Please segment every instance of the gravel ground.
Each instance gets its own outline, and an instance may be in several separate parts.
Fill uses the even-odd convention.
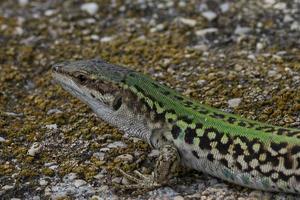
[[[178,176],[176,184],[149,192],[137,191],[132,192],[119,190],[114,184],[129,184],[114,168],[119,167],[130,173],[136,169],[144,173],[151,173],[157,152],[150,149],[147,144],[139,140],[123,138],[120,132],[100,120],[83,104],[65,92],[51,80],[50,65],[63,60],[87,59],[100,57],[110,62],[124,65],[147,74],[177,90],[206,104],[253,119],[277,125],[300,128],[300,0],[283,1],[273,0],[200,1],[166,0],[162,1],[146,0],[96,0],[92,1],[50,0],[46,1],[28,0],[0,0],[0,6],[0,199],[136,199],[210,199],[297,199],[296,196],[257,191],[226,183],[220,180],[198,172],[190,171]]]

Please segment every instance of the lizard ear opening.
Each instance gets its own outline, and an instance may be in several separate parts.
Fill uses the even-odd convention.
[[[117,96],[114,100],[112,106],[115,111],[117,110],[121,107],[122,103],[122,97],[121,96]]]

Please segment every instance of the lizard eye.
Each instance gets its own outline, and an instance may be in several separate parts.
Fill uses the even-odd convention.
[[[82,75],[83,74],[79,74],[77,77],[78,80],[82,83],[86,82],[87,80],[86,76]]]

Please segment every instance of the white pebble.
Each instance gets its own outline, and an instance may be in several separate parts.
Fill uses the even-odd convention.
[[[63,112],[58,109],[51,109],[47,111],[47,115],[55,114],[60,113],[61,113]]]
[[[296,21],[294,21],[291,25],[290,29],[292,30],[299,31],[300,31],[300,23]]]
[[[150,32],[158,32],[164,30],[165,27],[164,24],[159,24],[154,27],[150,29]]]
[[[72,181],[76,179],[77,178],[77,174],[75,173],[70,173],[66,175],[63,177],[64,182]]]
[[[245,27],[237,26],[234,32],[235,34],[239,35],[243,35],[248,33],[248,31],[249,33],[251,29],[249,27]]]
[[[31,156],[34,156],[40,152],[42,148],[42,145],[40,143],[37,142],[33,143],[33,144],[28,151],[27,154]]]
[[[111,143],[106,147],[111,148],[123,148],[128,146],[124,143],[120,141],[116,141],[116,142]]]
[[[18,0],[19,5],[22,6],[26,6],[29,2],[29,0]]]
[[[234,98],[229,100],[228,99],[228,103],[229,107],[235,108],[236,107],[240,105],[238,104],[240,104],[242,99],[240,98]]]
[[[283,22],[286,23],[290,22],[294,20],[291,16],[292,15],[286,14],[284,17]]]
[[[224,13],[228,11],[230,7],[230,4],[226,2],[226,3],[221,4],[220,7],[222,13]]]
[[[58,128],[57,125],[58,124],[51,124],[44,126],[48,129],[52,130],[56,130]]]
[[[216,28],[208,28],[204,29],[198,30],[194,33],[198,36],[204,36],[210,33],[214,33],[218,32],[218,29]]]
[[[99,8],[98,4],[93,2],[89,2],[91,3],[85,3],[81,5],[81,10],[86,12],[90,14],[91,15],[92,15],[96,14]]]
[[[117,156],[114,160],[116,162],[122,161],[126,163],[134,161],[133,160],[133,156],[129,154],[125,154]]]
[[[114,38],[115,37],[109,36],[105,36],[104,38],[103,36],[100,40],[100,42],[104,42],[103,43],[112,41]]]
[[[9,190],[14,188],[14,186],[12,185],[6,185],[2,187],[2,190]]]
[[[46,10],[44,13],[45,16],[51,16],[55,14],[56,12],[56,10]]]
[[[40,179],[39,182],[40,185],[43,186],[47,185],[48,183],[49,182],[44,179]]]
[[[74,182],[75,187],[80,187],[84,185],[86,185],[86,181],[85,181],[81,179],[76,179]]]
[[[264,48],[264,44],[259,42],[256,44],[256,50],[260,51],[261,50]]]
[[[0,142],[5,142],[6,141],[5,138],[1,137],[0,138]]]
[[[201,13],[203,17],[207,19],[209,21],[210,21],[214,20],[217,16],[217,14],[215,12],[211,11],[206,11]]]
[[[256,60],[256,59],[255,55],[251,54],[246,57],[251,60]]]
[[[287,4],[283,2],[279,2],[275,4],[274,7],[275,9],[282,10],[286,9]]]
[[[100,39],[98,35],[91,35],[90,37],[91,39],[96,41]]]
[[[193,19],[185,18],[179,18],[179,21],[182,23],[191,27],[194,27],[196,25],[197,21]]]

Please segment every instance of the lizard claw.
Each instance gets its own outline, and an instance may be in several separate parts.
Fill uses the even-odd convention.
[[[117,187],[128,190],[137,189],[141,189],[152,190],[161,186],[162,185],[158,183],[154,180],[154,176],[152,175],[145,175],[136,170],[133,172],[137,175],[135,176],[137,177],[130,175],[122,170],[123,169],[116,168],[124,177],[131,181],[135,183],[136,184],[122,185],[117,185]]]

